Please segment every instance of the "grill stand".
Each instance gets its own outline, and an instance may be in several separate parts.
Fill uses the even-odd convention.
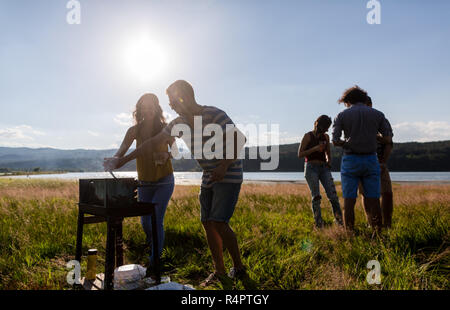
[[[76,254],[75,259],[81,263],[82,253],[82,246],[83,228],[84,224],[92,224],[96,223],[107,222],[107,234],[106,247],[105,268],[104,289],[109,290],[113,289],[114,268],[123,265],[123,247],[122,224],[124,218],[129,217],[151,215],[152,221],[152,241],[153,253],[158,253],[158,240],[156,224],[155,209],[155,204],[138,202],[134,206],[123,208],[111,208],[107,209],[102,206],[98,206],[89,204],[79,203],[79,209],[77,229]],[[160,263],[159,255],[154,255],[154,273],[156,277],[156,284],[161,284]]]

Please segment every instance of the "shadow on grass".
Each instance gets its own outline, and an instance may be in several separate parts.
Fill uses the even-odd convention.
[[[202,256],[209,254],[205,236],[188,232],[182,232],[175,230],[167,229],[165,232],[165,242],[161,259],[163,272],[168,272],[190,265],[197,263],[200,264],[202,260]],[[143,234],[138,238],[134,238],[124,241],[126,247],[127,259],[131,262],[140,263],[144,265],[148,263],[148,260],[152,250],[151,245],[147,243]],[[200,278],[203,274],[196,275]],[[188,272],[193,273],[194,277],[196,272]]]
[[[165,245],[167,260],[177,264],[183,264],[190,263],[192,259],[199,258],[208,254],[208,248],[206,238],[203,234],[187,232],[182,232],[174,230],[168,229],[165,233]]]
[[[254,280],[247,274],[246,273],[243,277],[235,281],[237,282],[235,286],[235,288],[240,288],[240,285],[242,285],[243,289],[248,290],[259,290],[258,283]]]
[[[165,230],[165,243],[161,259],[163,273],[176,274],[177,277],[181,277],[198,284],[204,280],[212,263],[205,235],[197,231],[193,232],[189,232],[170,229]],[[125,251],[128,263],[138,263],[144,265],[148,264],[148,259],[151,252],[151,246],[147,244],[143,235],[140,235],[124,241]],[[258,284],[247,275],[234,281],[231,287],[223,287],[219,284],[217,288],[224,289],[238,289],[253,290],[258,289]]]

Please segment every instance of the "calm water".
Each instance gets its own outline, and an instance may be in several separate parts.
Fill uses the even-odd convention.
[[[428,182],[432,181],[437,182],[450,182],[450,172],[391,172],[391,179],[395,182]],[[305,182],[303,172],[246,172],[244,175],[244,182],[260,181],[264,181],[268,182],[272,181],[277,182]],[[104,172],[84,172],[82,173],[47,174],[25,176],[4,176],[2,177],[15,178],[46,179],[60,179],[67,180],[87,178],[112,178],[111,174]],[[176,184],[200,184],[202,172],[175,172]],[[128,177],[137,178],[137,172],[115,172],[116,177]],[[332,175],[336,181],[340,181],[340,172],[333,172]]]

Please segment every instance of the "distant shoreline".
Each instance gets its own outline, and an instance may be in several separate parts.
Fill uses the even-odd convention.
[[[43,171],[35,172],[15,171],[13,172],[4,172],[0,173],[0,177],[13,176],[35,175],[57,175],[61,174],[72,173],[68,171]]]
[[[86,176],[83,176],[84,172],[36,172],[28,174],[24,173],[18,174],[0,173],[0,180],[12,179],[31,180],[49,180],[70,181],[74,181],[85,178],[111,178],[111,176],[104,172],[85,172]],[[293,179],[292,174],[302,174],[302,171],[289,173],[283,172],[271,172],[275,175],[280,173],[280,177],[274,176],[274,180],[269,176],[268,178],[262,177],[259,179],[259,173],[249,172],[250,176],[246,179],[244,171],[244,184],[253,185],[294,185],[296,184],[303,185],[307,184],[305,179]],[[183,172],[175,171],[175,185],[198,186],[201,184],[201,172]],[[391,183],[401,185],[450,185],[450,180],[446,175],[443,180],[395,180],[395,175]],[[120,172],[115,173],[118,178],[134,178],[136,172]],[[61,177],[61,175],[74,174],[73,176]],[[340,180],[336,178],[336,183],[340,185]],[[403,172],[392,172],[392,174],[399,173],[405,173]],[[260,172],[262,175],[268,172]],[[412,173],[421,173],[419,172],[409,172]],[[440,172],[444,174],[449,172]],[[284,176],[283,174],[289,174]]]
[[[307,182],[303,180],[296,181],[276,180],[244,180],[244,184],[266,185],[283,184],[307,184]],[[450,181],[442,180],[444,181],[434,181],[431,180],[427,181],[392,181],[393,184],[406,185],[418,185],[422,184],[435,185],[450,185]],[[338,181],[336,183],[340,184],[342,182]]]

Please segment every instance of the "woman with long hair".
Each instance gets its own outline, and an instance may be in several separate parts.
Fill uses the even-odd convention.
[[[316,227],[319,228],[323,227],[323,222],[321,214],[321,205],[320,182],[325,190],[332,207],[335,220],[339,225],[343,225],[342,214],[333,179],[331,173],[331,163],[330,140],[327,132],[332,122],[330,117],[326,115],[322,115],[315,121],[313,130],[305,134],[300,145],[298,152],[298,157],[301,158],[305,157],[305,165],[304,174],[312,195],[312,209]]]
[[[164,218],[166,209],[174,189],[174,179],[172,163],[169,159],[169,146],[177,147],[174,143],[174,138],[171,139],[162,143],[156,148],[156,152],[150,153],[136,158],[137,171],[139,184],[138,189],[138,201],[143,202],[155,203],[156,222],[158,237],[158,254],[151,252],[149,260],[148,272],[153,270],[155,255],[161,256],[164,240]],[[161,108],[157,96],[148,92],[142,96],[138,101],[133,116],[135,123],[136,124],[129,128],[121,145],[114,157],[123,157],[135,139],[137,148],[146,140],[155,136],[167,125]],[[147,242],[150,244],[152,240],[152,231],[151,216],[141,216],[141,223],[147,238]]]

